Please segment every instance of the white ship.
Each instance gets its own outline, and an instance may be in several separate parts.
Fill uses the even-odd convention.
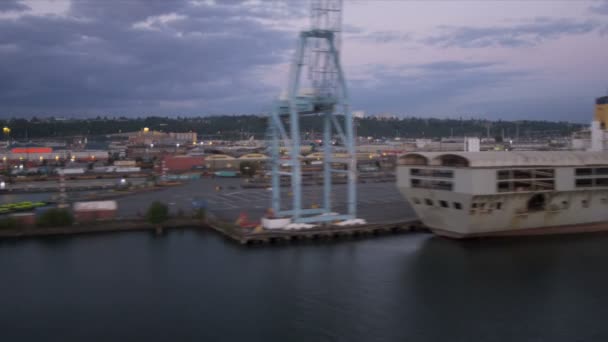
[[[595,120],[591,126],[590,151],[520,151],[498,152],[419,152],[408,153],[400,157],[397,172],[398,187],[412,206],[421,221],[436,234],[455,238],[498,235],[546,234],[608,230],[608,152],[605,147],[608,140],[608,96],[597,99]]]

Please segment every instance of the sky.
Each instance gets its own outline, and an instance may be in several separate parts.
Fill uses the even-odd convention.
[[[24,116],[64,116],[68,117],[165,115],[174,116],[263,113],[269,111],[273,101],[286,87],[299,31],[310,28],[308,1],[201,0],[0,0],[0,118]],[[388,113],[400,116],[438,117],[458,117],[513,120],[530,119],[588,122],[592,116],[594,98],[608,94],[608,1],[416,1],[344,0],[341,57],[349,88],[351,108],[371,114]]]

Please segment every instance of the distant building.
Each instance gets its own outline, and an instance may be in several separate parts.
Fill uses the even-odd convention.
[[[382,113],[374,115],[375,118],[382,120],[394,120],[399,118],[395,115],[391,113]]]
[[[197,134],[194,132],[180,132],[176,133],[169,133],[169,137],[175,141],[177,142],[189,144],[196,144],[197,140]]]
[[[361,119],[365,117],[365,111],[353,111],[352,113],[353,117]]]
[[[197,134],[194,132],[171,132],[167,133],[158,131],[143,130],[141,131],[129,134],[128,141],[128,145],[144,145],[148,146],[155,145],[174,145],[178,144],[183,145],[191,145],[197,143]]]
[[[72,151],[70,154],[71,160],[84,162],[107,161],[109,155],[107,150],[87,150],[83,151]]]
[[[201,156],[177,155],[179,156],[164,156],[162,164],[166,171],[172,173],[186,172],[198,168],[204,167],[205,163],[205,158]]]

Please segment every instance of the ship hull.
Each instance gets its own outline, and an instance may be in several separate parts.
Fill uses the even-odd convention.
[[[445,191],[405,188],[399,188],[416,212],[418,217],[426,227],[437,235],[454,238],[484,237],[491,236],[518,236],[583,233],[599,231],[608,231],[608,190],[552,192],[545,193],[546,201],[544,208],[535,211],[527,209],[528,200],[532,194],[475,195]],[[442,200],[448,204],[447,209],[438,205]],[[454,209],[453,203],[459,203],[460,209]],[[434,205],[425,204],[426,199],[430,199]],[[484,204],[484,208],[479,207],[480,202]],[[500,202],[500,208],[496,207]]]
[[[433,233],[439,236],[456,239],[465,239],[487,237],[503,237],[526,236],[554,235],[567,234],[576,234],[600,232],[608,231],[608,221],[601,221],[603,222],[589,223],[585,224],[565,225],[524,229],[473,233],[462,233],[454,231],[450,231],[441,229],[430,229]]]

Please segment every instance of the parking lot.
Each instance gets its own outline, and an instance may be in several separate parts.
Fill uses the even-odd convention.
[[[234,221],[243,211],[252,219],[257,219],[262,216],[270,205],[271,190],[263,189],[241,189],[241,179],[216,179],[203,179],[190,181],[186,184],[157,191],[132,195],[118,199],[119,205],[119,215],[126,218],[144,214],[150,202],[157,200],[168,204],[172,213],[181,212],[188,216],[192,211],[192,201],[196,198],[204,199],[207,203],[209,210],[223,220]],[[358,216],[365,219],[369,222],[385,222],[402,220],[414,217],[413,211],[398,191],[393,183],[367,183],[358,185]],[[308,186],[303,188],[303,207],[309,207],[322,204],[322,186]],[[333,209],[338,212],[344,212],[346,199],[346,185],[335,185],[332,194]],[[282,188],[282,203],[285,208],[291,203],[290,188]]]

